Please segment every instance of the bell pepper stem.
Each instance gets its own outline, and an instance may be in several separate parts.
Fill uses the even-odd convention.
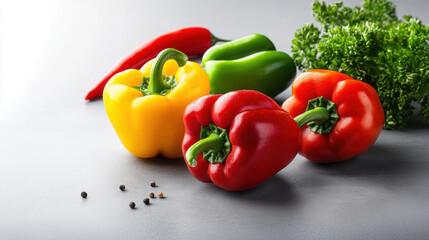
[[[336,124],[340,117],[339,116],[336,108],[336,104],[322,96],[315,98],[308,101],[308,104],[305,112],[294,118],[300,128],[306,125],[309,129],[315,133],[320,134],[328,134],[332,132]]]
[[[164,64],[170,59],[174,59],[178,63],[179,67],[183,67],[186,63],[188,59],[185,54],[175,49],[169,48],[160,52],[155,59],[153,64],[151,70],[148,88],[148,92],[151,94],[160,94],[163,90],[171,88],[163,79],[163,75],[162,72]]]
[[[224,145],[225,141],[216,133],[211,133],[209,136],[200,140],[194,144],[187,150],[186,154],[186,158],[188,162],[188,163],[191,167],[195,167],[197,164],[197,156],[202,152],[209,150],[217,151],[221,150]]]
[[[315,122],[319,124],[323,124],[325,121],[329,120],[330,114],[328,110],[326,108],[322,107],[319,107],[312,109],[305,112],[294,118],[295,122],[296,121],[300,128],[304,126],[310,122]]]

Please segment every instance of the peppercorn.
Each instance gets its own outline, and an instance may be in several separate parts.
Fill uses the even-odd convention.
[[[134,209],[136,205],[135,204],[134,202],[130,202],[129,205],[130,208]]]
[[[149,205],[150,201],[149,202],[149,198],[146,198],[143,200],[144,204]]]
[[[158,196],[159,198],[163,198],[163,192],[158,192]]]
[[[125,185],[120,185],[119,188],[122,192],[123,191],[125,190]]]
[[[156,182],[155,181],[151,181],[150,184],[151,187],[156,187]]]
[[[87,194],[84,190],[82,193],[81,191],[81,197],[83,198],[87,198]]]
[[[153,192],[150,192],[149,195],[150,198],[154,198],[155,196]]]

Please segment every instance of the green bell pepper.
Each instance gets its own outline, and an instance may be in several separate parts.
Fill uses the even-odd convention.
[[[216,60],[232,60],[244,57],[258,52],[270,50],[276,50],[275,46],[269,38],[261,34],[253,34],[241,38],[218,45],[216,45],[208,49],[204,54],[202,58],[202,64],[204,67],[207,61]]]
[[[296,67],[292,58],[284,52],[276,51],[274,46],[268,38],[259,34],[254,34],[226,43],[212,47],[203,56],[202,63],[209,78],[211,87],[210,94],[223,94],[232,91],[245,89],[259,91],[271,97],[274,97],[286,89],[291,83],[296,74]]]

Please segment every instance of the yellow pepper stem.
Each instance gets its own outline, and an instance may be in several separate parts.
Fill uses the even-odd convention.
[[[163,76],[162,72],[165,62],[170,59],[174,60],[178,63],[179,67],[183,67],[187,62],[188,58],[185,54],[177,50],[172,48],[168,48],[160,52],[155,59],[153,64],[151,70],[148,88],[148,94],[159,94],[166,89],[170,89],[170,86],[163,80]]]

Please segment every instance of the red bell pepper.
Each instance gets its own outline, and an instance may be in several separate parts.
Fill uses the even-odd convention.
[[[283,103],[282,107],[294,117],[301,129],[301,133],[299,153],[311,161],[322,163],[336,162],[346,160],[365,152],[376,140],[380,133],[384,122],[384,113],[377,92],[369,85],[361,81],[355,80],[349,76],[338,72],[327,70],[312,70],[302,74],[295,79],[292,86],[292,96]]]
[[[238,191],[248,189],[261,184],[289,164],[296,155],[298,150],[299,134],[299,127],[291,116],[285,111],[279,107],[277,103],[267,96],[259,92],[247,90],[242,90],[220,95],[213,95],[205,96],[196,100],[187,107],[184,115],[185,133],[182,149],[188,168],[195,178],[204,182],[212,182],[219,187],[231,191]]]
[[[190,28],[185,28],[165,34],[148,41],[130,53],[113,69],[86,95],[85,100],[91,100],[102,96],[104,88],[109,79],[116,74],[125,70],[132,69],[140,69],[145,63],[154,58],[163,50],[167,48],[174,48],[184,53],[189,56],[201,55],[209,48],[218,42],[226,41],[227,40],[219,39],[212,35],[208,29],[200,27],[188,27]]]

